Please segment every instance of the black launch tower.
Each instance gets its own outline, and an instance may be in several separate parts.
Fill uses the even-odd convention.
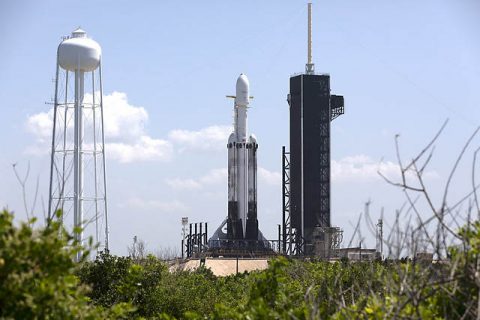
[[[289,182],[289,206],[288,211],[290,218],[290,228],[294,228],[295,237],[294,241],[301,246],[300,250],[307,255],[313,241],[313,231],[315,227],[330,227],[330,121],[343,114],[344,106],[343,96],[330,95],[330,76],[325,74],[318,75],[314,74],[301,74],[290,78],[290,92],[288,96],[288,100],[290,107],[290,133]],[[289,231],[284,229],[284,234]]]
[[[287,98],[290,108],[290,152],[283,151],[283,252],[290,254],[299,254],[306,255],[313,254],[315,241],[328,241],[321,236],[331,227],[330,220],[330,136],[330,122],[344,112],[344,97],[330,94],[330,76],[326,74],[315,74],[311,51],[311,4],[308,5],[308,60],[304,74],[295,75],[290,78],[290,91]]]

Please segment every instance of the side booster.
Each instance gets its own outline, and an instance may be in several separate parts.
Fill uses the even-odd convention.
[[[228,140],[228,204],[227,235],[228,239],[233,239],[258,240],[257,199],[257,152],[258,146],[256,138],[253,134],[249,136],[247,141],[247,109],[250,101],[249,90],[249,81],[245,74],[241,74],[238,78],[236,84],[236,94],[234,102],[234,128]]]

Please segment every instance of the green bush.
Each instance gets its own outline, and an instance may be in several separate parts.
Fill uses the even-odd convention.
[[[479,289],[477,260],[480,253],[480,222],[461,228],[459,233],[463,245],[449,248],[449,259],[439,264],[419,263],[413,260],[358,262],[341,261],[333,262],[279,258],[271,260],[267,270],[221,277],[214,276],[210,270],[203,268],[192,271],[170,271],[165,263],[152,256],[142,259],[115,256],[103,251],[93,261],[86,261],[87,249],[82,263],[74,263],[73,258],[81,248],[59,223],[51,222],[47,227],[33,229],[34,220],[14,226],[12,214],[4,210],[0,214],[0,318],[21,319],[117,319],[121,318],[138,319],[371,319],[461,319],[470,319],[475,315]]]
[[[123,304],[113,306],[109,310],[90,304],[89,299],[85,294],[88,288],[80,283],[74,273],[78,265],[72,261],[80,247],[58,222],[52,221],[46,228],[33,229],[34,219],[17,227],[13,223],[13,215],[4,209],[0,214],[0,318],[5,319],[93,319],[118,318],[124,315],[129,311],[129,307]]]

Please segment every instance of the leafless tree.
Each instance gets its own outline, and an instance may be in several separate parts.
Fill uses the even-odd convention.
[[[447,120],[429,143],[414,157],[410,161],[404,162],[401,155],[399,139],[399,135],[395,135],[395,145],[400,176],[399,181],[395,181],[378,172],[388,184],[398,187],[404,195],[406,200],[406,206],[398,211],[385,243],[396,259],[400,258],[400,254],[405,253],[413,260],[412,264],[399,265],[396,270],[400,277],[400,281],[389,281],[387,288],[399,296],[407,296],[402,304],[392,305],[386,314],[394,318],[398,317],[407,305],[416,307],[416,318],[422,318],[419,307],[420,301],[427,299],[433,294],[432,290],[427,290],[435,285],[442,290],[452,299],[465,299],[457,302],[465,305],[464,314],[454,314],[459,310],[452,310],[451,316],[460,319],[480,318],[479,308],[480,304],[479,258],[473,266],[468,258],[470,242],[465,232],[460,232],[462,227],[470,228],[472,223],[471,219],[474,202],[478,217],[477,192],[479,186],[475,181],[476,160],[478,149],[473,153],[473,162],[471,176],[472,190],[458,200],[450,202],[449,193],[453,178],[457,172],[461,162],[469,150],[474,139],[478,134],[480,127],[475,130],[467,140],[457,157],[445,183],[439,203],[435,203],[434,198],[425,181],[425,173],[435,152],[435,144],[444,130],[448,121]],[[434,254],[435,262],[420,267],[417,265],[419,254],[425,251],[430,251]],[[466,279],[473,279],[477,285],[478,297],[470,297],[469,288],[462,287],[462,282]],[[460,254],[452,255],[450,249],[458,247]],[[401,221],[407,222],[402,225]]]
[[[22,178],[17,168],[18,163],[12,164],[12,168],[14,172],[15,176],[17,180],[20,185],[22,192],[22,196],[25,213],[29,221],[34,217],[34,213],[36,209],[36,205],[38,197],[39,187],[39,176],[37,176],[35,190],[31,206],[28,205],[27,192],[27,185],[30,174],[30,162],[28,162],[27,167],[25,173]],[[46,218],[44,209],[43,213],[45,220]]]
[[[167,247],[164,247],[160,248],[155,251],[155,255],[159,260],[166,261],[170,261],[178,258],[181,256],[180,251],[178,248]]]
[[[145,259],[147,255],[146,244],[144,240],[136,238],[138,236],[134,236],[132,245],[127,248],[130,257],[135,260],[141,260]]]
[[[459,152],[443,186],[439,198],[426,184],[426,174],[435,152],[435,146],[448,123],[446,120],[439,130],[422,150],[408,161],[404,160],[401,152],[399,135],[395,136],[396,155],[399,171],[398,179],[391,178],[380,172],[379,173],[386,183],[399,189],[405,200],[404,204],[394,212],[394,217],[385,223],[388,230],[382,240],[385,248],[387,259],[382,262],[385,269],[379,269],[379,264],[371,263],[371,278],[366,286],[354,282],[348,287],[343,287],[340,277],[335,281],[338,293],[330,298],[330,302],[340,310],[346,310],[346,314],[359,318],[370,318],[368,312],[353,306],[363,297],[369,297],[370,302],[377,301],[383,318],[390,319],[425,319],[425,302],[440,292],[448,299],[449,307],[445,306],[443,314],[452,319],[480,319],[480,207],[477,192],[480,185],[476,180],[476,166],[479,148],[471,148],[479,132],[480,127],[473,132]],[[452,181],[468,152],[472,152],[471,178],[469,184],[471,190],[461,197],[452,201],[449,191],[452,187]],[[363,240],[360,226],[362,218],[371,233],[376,229],[370,211],[370,201],[368,201],[356,225],[350,244],[356,239]],[[318,308],[312,301],[311,289],[305,295],[306,304],[312,305],[312,315],[317,315]]]

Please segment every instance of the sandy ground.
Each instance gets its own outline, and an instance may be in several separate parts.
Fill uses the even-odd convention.
[[[216,276],[226,276],[237,273],[237,258],[205,258],[205,267],[210,269]],[[238,261],[238,273],[248,272],[256,270],[265,270],[268,266],[268,260],[264,258],[262,259],[243,259],[239,258]],[[200,266],[200,259],[191,259],[173,265],[170,267],[170,271],[181,270],[194,270]]]

